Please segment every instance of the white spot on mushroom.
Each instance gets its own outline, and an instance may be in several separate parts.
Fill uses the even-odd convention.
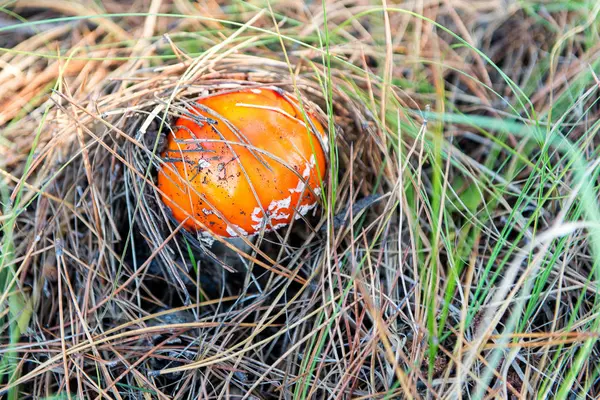
[[[255,94],[259,94],[263,92],[262,91],[258,89],[250,89],[251,92]]]
[[[243,236],[248,236],[248,234],[245,230],[240,227],[236,225],[231,224],[226,226],[226,231],[231,237],[235,237],[238,236],[238,232]]]
[[[257,222],[261,222],[263,221],[263,217],[259,215],[262,213],[262,209],[259,207],[255,207],[251,216],[252,221]]]
[[[279,223],[281,224],[273,225],[270,227],[272,228],[265,230],[269,232],[272,231],[279,229],[288,225],[287,223]]]
[[[291,203],[291,196],[288,196],[288,197],[282,200],[273,200],[270,204],[268,208],[269,211],[276,212],[280,210],[281,209],[289,208]]]
[[[291,216],[289,214],[281,213],[277,213],[275,214],[271,214],[271,219],[287,219]]]
[[[304,179],[308,179],[310,176],[310,165],[307,163],[306,162],[305,169],[302,174],[302,176]]]
[[[272,200],[267,209],[267,216],[263,215],[263,210],[259,207],[255,207],[251,216],[252,221],[257,223],[252,225],[253,230],[259,231],[267,226],[275,226],[280,227],[288,224],[288,222],[281,222],[273,225],[275,220],[290,220],[290,212],[284,212],[290,210],[291,200],[291,195],[286,198],[281,200]],[[273,229],[265,229],[265,233],[271,230]]]
[[[268,232],[282,227],[288,225],[291,215],[290,211],[291,206],[292,196],[287,196],[289,197],[279,200],[272,200],[267,209],[267,216],[263,215],[263,210],[259,207],[255,207],[251,215],[251,220],[256,224],[251,225],[252,229],[257,232],[265,228],[264,231]],[[228,233],[232,233],[228,229]],[[290,191],[294,191],[291,188]],[[283,220],[286,222],[281,222]]]
[[[313,202],[315,203],[307,205],[302,205],[298,208],[298,212],[295,216],[295,218],[296,220],[301,218],[301,216],[303,216],[307,214],[309,210],[315,209],[318,203],[317,202]]]
[[[306,185],[303,179],[299,179],[299,181],[296,187],[296,188],[289,189],[290,193],[301,193],[303,192]]]
[[[310,176],[311,165],[308,163],[305,164],[305,169],[302,174],[302,176],[306,181]]]
[[[251,220],[258,223],[251,225],[254,231],[260,231],[266,223],[266,218],[262,215],[263,211],[261,207],[255,207],[251,216]]]
[[[324,152],[329,152],[329,138],[326,132],[321,136],[322,140],[321,142]]]
[[[278,219],[289,219],[290,215],[282,211],[290,209],[291,199],[291,195],[286,198],[281,200],[273,200],[268,208],[269,214],[269,220]]]
[[[320,187],[316,187],[318,188],[314,188],[314,192],[317,197],[320,197],[322,191]]]
[[[309,161],[310,162],[305,163],[305,168],[303,172],[302,173],[302,177],[306,180],[308,180],[310,176],[311,169],[313,169],[316,165],[316,160],[314,154],[311,154]]]
[[[213,214],[214,214],[213,210],[206,208],[202,208],[202,210],[203,214],[207,216]]]
[[[204,159],[200,159],[198,162],[198,167],[202,169],[204,168],[208,168],[212,165],[209,162]]]
[[[306,183],[309,179],[311,174],[311,170],[316,166],[316,160],[314,154],[312,154],[309,160],[309,162],[305,163],[305,168],[301,175],[303,179],[299,179],[299,181],[296,187],[288,190],[292,193],[302,193],[306,187]]]

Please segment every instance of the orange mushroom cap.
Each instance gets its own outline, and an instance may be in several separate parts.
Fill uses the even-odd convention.
[[[243,89],[232,92],[220,93],[201,99],[192,111],[193,117],[182,117],[177,120],[174,134],[169,135],[166,150],[161,154],[165,163],[158,173],[158,184],[164,203],[170,208],[175,219],[184,223],[185,229],[230,237],[255,234],[263,230],[267,231],[277,229],[290,223],[294,217],[298,218],[317,206],[321,183],[326,175],[326,157],[323,147],[327,143],[323,127],[311,113],[305,112],[310,122],[307,127],[300,105],[283,93],[272,89]]]

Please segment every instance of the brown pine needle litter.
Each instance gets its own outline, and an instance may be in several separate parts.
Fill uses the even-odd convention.
[[[600,394],[600,338],[598,161],[600,44],[597,2],[493,1],[224,1],[143,0],[133,1],[15,1],[0,8],[0,399],[321,399],[598,398]],[[173,160],[160,155],[178,117],[199,118],[191,111],[196,100],[216,92],[240,89],[271,88],[291,95],[327,129],[328,169],[319,208],[277,231],[228,240],[187,231],[162,202],[156,174]],[[265,159],[261,149],[250,149],[257,159]]]

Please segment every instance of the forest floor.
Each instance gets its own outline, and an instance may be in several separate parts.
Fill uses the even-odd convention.
[[[15,0],[0,7],[0,398],[17,399],[186,399],[199,398],[272,399],[520,398],[593,399],[600,397],[600,225],[599,181],[600,2],[532,0],[283,1],[86,0]],[[327,128],[330,160],[317,213],[277,231],[234,244],[220,239],[210,249],[172,220],[157,191],[156,176],[163,164],[160,149],[176,118],[189,110],[190,102],[216,90],[243,85],[276,86],[308,102]]]

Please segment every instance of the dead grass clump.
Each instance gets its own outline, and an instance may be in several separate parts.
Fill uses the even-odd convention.
[[[123,387],[165,394],[256,390],[267,395],[278,386],[262,387],[265,381],[281,381],[287,374],[296,374],[300,365],[287,364],[290,357],[302,361],[303,340],[323,314],[324,308],[320,301],[322,262],[328,247],[350,240],[344,233],[327,241],[326,220],[314,219],[285,230],[267,234],[243,253],[224,243],[210,249],[193,235],[174,225],[158,196],[154,178],[162,162],[158,153],[175,117],[185,114],[196,97],[242,85],[255,87],[275,86],[292,93],[297,89],[307,103],[325,109],[327,103],[314,70],[298,64],[291,76],[288,63],[257,57],[216,55],[202,59],[128,72],[126,78],[117,78],[119,70],[113,72],[93,94],[70,93],[72,83],[81,83],[64,74],[62,90],[55,90],[37,141],[38,153],[28,173],[41,181],[41,188],[31,192],[31,205],[21,214],[16,226],[19,233],[18,260],[31,257],[32,270],[19,269],[24,290],[35,294],[33,331],[40,330],[44,335],[25,336],[32,352],[19,355],[29,361],[23,368],[23,377],[12,384],[25,383],[26,391],[36,388],[48,393],[65,390],[84,394],[94,390],[84,384],[99,367],[106,392],[123,396]],[[363,207],[346,207],[358,198],[374,191],[375,170],[366,166],[378,161],[375,123],[360,112],[367,111],[358,99],[353,99],[341,77],[334,77],[333,101],[340,186],[337,210],[343,211],[333,229]],[[23,157],[5,162],[11,177],[25,173]],[[64,379],[57,381],[48,377],[59,368]],[[358,172],[350,165],[358,163],[366,167]],[[347,285],[347,275],[337,285]],[[320,111],[324,124],[328,117]]]

